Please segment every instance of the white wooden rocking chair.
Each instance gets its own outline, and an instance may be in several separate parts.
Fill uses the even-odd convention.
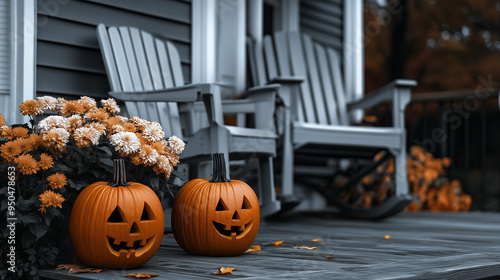
[[[224,105],[220,95],[220,84],[184,84],[180,58],[176,47],[170,42],[153,37],[150,33],[131,27],[109,27],[99,24],[97,28],[98,38],[111,88],[110,96],[125,102],[129,116],[136,116],[152,121],[159,122],[167,135],[176,135],[188,141],[180,161],[196,164],[202,160],[208,160],[213,153],[220,152],[228,155],[226,162],[227,174],[229,174],[229,160],[240,160],[255,157],[259,159],[258,188],[254,188],[259,197],[261,205],[261,216],[267,216],[279,211],[280,205],[276,198],[274,186],[272,158],[276,151],[276,134],[271,131],[270,124],[273,116],[276,87],[272,86],[250,89],[253,97],[248,100],[232,101],[227,104],[233,112],[255,114],[257,128],[233,127],[224,125],[222,112]],[[188,108],[204,107],[199,105],[191,106],[196,101],[203,101],[208,125],[200,129],[199,124],[193,124],[193,117],[188,119],[182,128],[178,105],[183,103]],[[189,112],[188,118],[196,113]],[[194,126],[197,131],[192,131]]]
[[[417,83],[409,80],[397,80],[355,102],[347,103],[344,90],[339,58],[335,50],[313,42],[309,36],[293,32],[279,32],[271,36],[266,36],[261,44],[248,41],[249,62],[254,85],[264,85],[272,83],[281,83],[278,95],[283,105],[282,112],[278,117],[281,129],[278,154],[281,159],[281,192],[282,208],[293,207],[297,202],[293,187],[298,180],[308,177],[317,179],[322,164],[325,168],[325,158],[339,157],[352,158],[360,155],[371,159],[377,151],[385,150],[395,158],[395,188],[391,196],[377,206],[367,209],[355,207],[341,199],[338,192],[330,192],[331,181],[321,186],[315,183],[308,184],[325,196],[329,203],[336,205],[345,215],[368,218],[384,218],[400,212],[411,200],[407,187],[404,115],[404,110],[411,97],[409,89]],[[392,101],[393,127],[370,127],[352,126],[349,122],[349,111],[368,108],[386,101]],[[376,164],[363,168],[342,190],[355,186],[357,181],[375,169],[383,161],[390,158],[386,156]],[[305,162],[312,166],[300,166]],[[333,174],[332,170],[325,174]]]

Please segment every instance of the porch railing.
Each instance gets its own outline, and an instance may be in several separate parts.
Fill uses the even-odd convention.
[[[473,201],[471,210],[500,211],[500,112],[498,104],[498,87],[488,86],[480,86],[476,89],[412,94],[412,100],[406,109],[407,147],[419,145],[437,157],[448,157],[453,161],[447,172],[449,179],[460,181],[464,192],[471,194]]]

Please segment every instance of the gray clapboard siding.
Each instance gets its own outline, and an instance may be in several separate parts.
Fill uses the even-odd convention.
[[[344,0],[330,0],[312,1],[302,0],[300,3],[300,26],[301,32],[309,35],[313,40],[327,46],[332,47],[341,54],[343,39],[343,5]]]
[[[5,1],[0,1],[0,95],[4,94],[8,94],[10,91],[10,57],[11,56],[10,49],[10,30],[11,26],[10,21],[10,1]]]
[[[36,89],[38,95],[53,94],[69,98],[87,95],[98,98],[108,97],[109,85],[97,39],[96,26],[100,23],[119,26],[134,26],[148,31],[173,42],[179,50],[184,76],[188,82],[191,76],[191,1],[163,0],[153,0],[145,1],[123,0],[119,1],[113,0],[72,0],[51,9],[44,8],[42,4],[38,6],[37,61],[37,84]]]

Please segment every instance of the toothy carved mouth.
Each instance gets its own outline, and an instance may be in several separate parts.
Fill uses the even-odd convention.
[[[231,226],[230,229],[226,229],[230,226],[227,226],[223,224],[212,221],[215,228],[220,234],[227,237],[231,237],[233,238],[238,237],[243,234],[247,232],[251,227],[252,223],[252,221],[242,226]]]
[[[114,238],[108,236],[108,248],[114,253],[112,254],[118,255],[123,252],[128,252],[128,256],[134,251],[136,256],[141,255],[151,247],[154,242],[156,235],[154,236],[148,239],[137,240],[133,242],[125,242],[123,241],[118,243]]]

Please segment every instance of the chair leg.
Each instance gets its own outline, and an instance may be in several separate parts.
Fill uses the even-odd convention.
[[[261,207],[260,211],[261,217],[265,217],[274,214],[280,210],[280,202],[276,199],[276,195],[274,187],[274,179],[272,161],[272,157],[261,157],[259,160],[259,174],[260,172],[259,181],[259,190]]]
[[[409,191],[407,178],[406,157],[406,152],[404,148],[397,152],[399,153],[395,153],[395,182],[396,186],[395,195],[404,197],[406,196],[410,196]]]

